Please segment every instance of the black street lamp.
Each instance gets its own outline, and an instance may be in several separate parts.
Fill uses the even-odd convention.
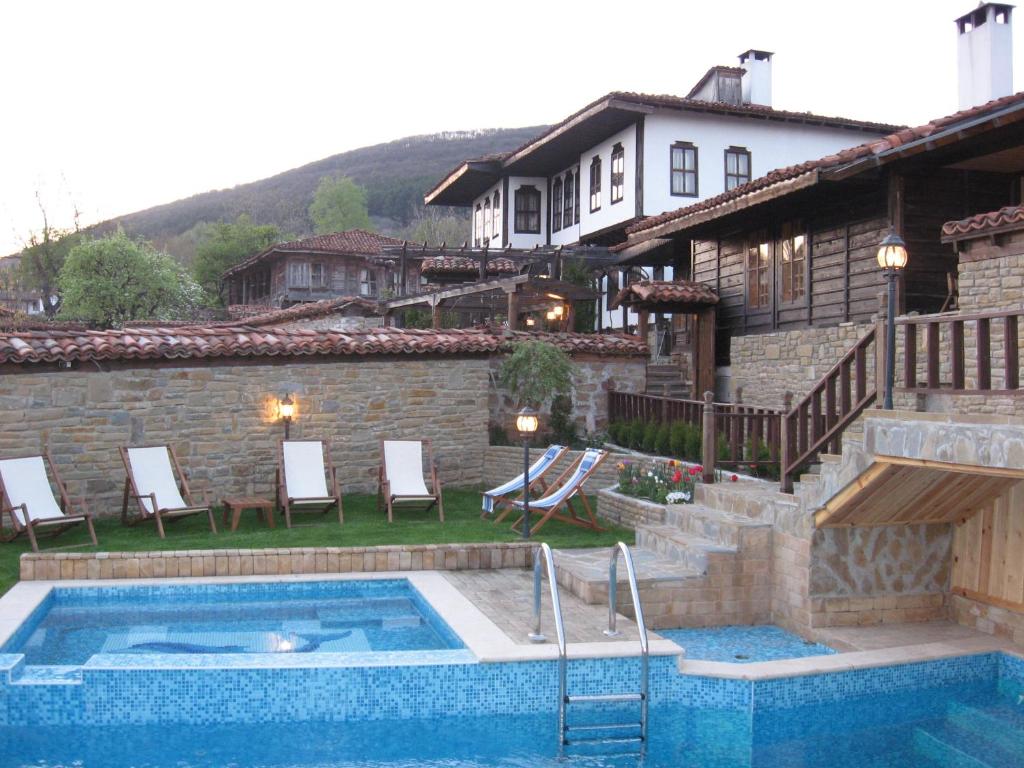
[[[529,494],[530,480],[529,476],[530,460],[529,454],[531,437],[537,432],[539,421],[537,412],[528,406],[521,409],[516,416],[516,427],[523,440],[524,452],[523,497],[522,538],[526,539],[530,538],[530,523]]]
[[[888,283],[886,356],[885,387],[883,409],[893,410],[893,394],[895,375],[895,345],[896,341],[895,324],[896,285],[899,273],[907,264],[908,256],[905,242],[894,231],[890,231],[880,244],[877,256],[878,265],[882,268]]]

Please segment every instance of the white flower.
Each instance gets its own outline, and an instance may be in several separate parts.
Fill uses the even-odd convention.
[[[692,495],[688,492],[682,491],[676,491],[671,493],[667,494],[666,499],[667,503],[686,503],[690,501]]]

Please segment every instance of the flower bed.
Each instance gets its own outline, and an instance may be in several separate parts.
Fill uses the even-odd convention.
[[[658,504],[673,503],[692,503],[695,485],[699,480],[703,469],[698,465],[688,466],[677,460],[671,459],[642,463],[626,460],[618,462],[618,492],[635,498],[646,499]]]

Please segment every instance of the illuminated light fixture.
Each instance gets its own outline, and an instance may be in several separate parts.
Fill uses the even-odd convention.
[[[554,321],[556,319],[556,315],[554,311],[555,310],[549,310],[546,314],[546,319],[550,321]]]
[[[522,499],[523,511],[521,535],[524,539],[529,538],[531,531],[529,501],[530,479],[529,473],[530,467],[529,455],[530,441],[533,435],[537,432],[539,425],[538,413],[527,405],[517,413],[515,422],[517,430],[523,439],[524,453],[523,494]]]
[[[560,304],[556,306],[552,310],[557,318],[561,318],[564,313],[564,306]]]
[[[525,323],[527,327],[534,327],[536,323],[535,319],[531,316],[526,318]]]
[[[908,259],[908,255],[905,242],[895,232],[891,231],[880,244],[877,254],[877,262],[880,268],[890,270],[900,270],[906,266]]]
[[[554,293],[545,293],[546,296],[555,300],[562,301],[564,300],[564,297]]]
[[[289,439],[290,425],[293,420],[295,413],[295,404],[289,393],[284,398],[279,401],[278,407],[279,417],[285,425],[285,440]]]

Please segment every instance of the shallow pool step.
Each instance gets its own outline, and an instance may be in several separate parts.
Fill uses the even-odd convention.
[[[1009,753],[1021,756],[1020,761],[1024,766],[1024,706],[1019,712],[996,710],[1000,714],[959,703],[952,703],[948,709],[947,722],[963,731],[988,740],[995,746]]]
[[[1020,755],[1009,755],[991,744],[987,739],[978,737],[947,724],[916,727],[913,733],[913,742],[915,749],[921,756],[933,761],[942,768],[1021,768]]]
[[[11,675],[11,685],[82,685],[82,672],[80,666],[58,665],[24,665]]]

